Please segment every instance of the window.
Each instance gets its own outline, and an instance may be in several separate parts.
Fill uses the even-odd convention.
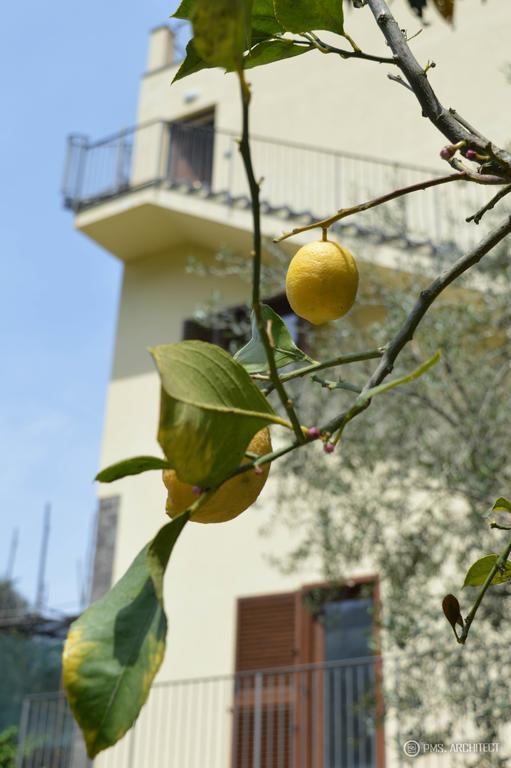
[[[373,578],[347,586],[320,585],[289,593],[243,598],[238,601],[236,659],[236,684],[234,698],[233,768],[336,768],[347,764],[357,768],[382,768],[384,748],[381,718],[381,667],[378,659],[373,658],[375,637],[374,608],[378,602],[378,582]]]
[[[184,184],[194,189],[206,188],[210,190],[212,181],[214,144],[214,134],[215,116],[213,109],[206,112],[171,123],[170,128],[168,177],[170,182],[174,184]]]
[[[245,304],[229,308],[222,312],[212,315],[203,321],[189,319],[184,322],[183,331],[183,339],[197,339],[210,342],[222,347],[232,354],[242,347],[250,338],[251,333],[250,324],[250,310]],[[294,340],[301,348],[305,348],[300,320],[292,311],[284,293],[263,301],[283,318]]]

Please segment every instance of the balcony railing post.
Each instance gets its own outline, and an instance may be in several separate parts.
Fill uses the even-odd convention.
[[[253,751],[252,768],[261,768],[261,751],[262,729],[262,693],[263,683],[262,674],[258,672],[255,673],[254,690],[254,731],[253,736],[254,740],[253,745]]]
[[[124,130],[120,135],[119,139],[117,155],[116,174],[116,189],[117,191],[123,188],[124,184],[124,165],[125,159],[126,137],[126,133]]]
[[[23,768],[25,743],[27,739],[27,735],[30,711],[30,699],[26,698],[23,701],[18,740],[18,745],[16,755],[16,768]]]

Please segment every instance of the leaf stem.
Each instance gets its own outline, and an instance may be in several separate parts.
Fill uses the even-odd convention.
[[[239,147],[246,173],[250,192],[253,218],[253,271],[252,306],[257,325],[267,358],[271,381],[278,393],[282,404],[288,416],[297,440],[300,443],[304,442],[305,438],[292,402],[287,393],[280,379],[274,356],[274,350],[263,318],[260,293],[262,250],[260,203],[260,186],[255,176],[250,145],[250,129],[249,116],[251,95],[249,87],[244,77],[244,73],[242,70],[239,74],[242,104],[242,135]]]
[[[315,362],[310,365],[300,368],[280,376],[280,380],[284,382],[303,377],[309,374],[318,372],[322,370],[342,365],[379,358],[384,354],[384,348],[374,349],[366,352],[344,355],[322,362]],[[270,381],[270,377],[263,374],[253,374],[251,378],[261,381]]]
[[[480,590],[472,608],[465,619],[463,629],[460,635],[456,635],[458,643],[464,645],[470,630],[473,621],[481,603],[494,577],[497,573],[505,564],[511,552],[511,539],[510,539],[494,564],[487,576]]]

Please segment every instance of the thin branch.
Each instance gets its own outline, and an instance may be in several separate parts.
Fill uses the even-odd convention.
[[[430,179],[392,191],[369,201],[347,208],[341,209],[331,217],[296,228],[275,238],[273,242],[278,243],[300,233],[318,228],[327,229],[338,221],[357,213],[368,210],[413,192],[425,190],[432,187],[459,181],[468,181],[486,185],[500,185],[505,182],[499,177],[492,175],[474,174],[466,170],[456,173]]]
[[[366,352],[344,355],[322,362],[316,362],[310,365],[295,370],[280,376],[281,382],[285,382],[327,369],[342,365],[379,358],[383,355],[384,350],[382,348],[374,350],[370,350]],[[262,381],[270,381],[270,377],[265,374],[253,374],[251,378]]]
[[[474,221],[475,224],[479,224],[482,218],[488,211],[492,210],[499,201],[511,192],[511,184],[505,187],[498,192],[495,196],[491,198],[489,202],[484,206],[475,214],[467,218],[466,222]]]
[[[423,116],[429,119],[438,130],[453,144],[463,140],[467,141],[471,147],[483,153],[488,150],[488,142],[482,139],[480,134],[471,128],[467,128],[468,124],[443,106],[436,95],[427,77],[426,73],[413,54],[404,35],[389,8],[385,0],[366,0],[368,5],[389,46],[393,53],[397,64],[414,92],[421,107]],[[498,162],[509,170],[511,166],[511,153],[490,144],[493,153]]]
[[[511,538],[500,554],[487,576],[480,590],[472,608],[465,619],[463,628],[460,636],[456,635],[458,643],[464,645],[470,630],[473,621],[481,603],[487,591],[490,586],[495,575],[504,567],[511,552]]]
[[[338,48],[322,41],[317,35],[310,33],[306,33],[305,36],[311,47],[315,48],[321,52],[329,54],[331,53],[339,55],[342,59],[348,59],[352,58],[386,64],[396,65],[397,63],[394,57],[386,57],[364,53],[362,50],[353,50],[351,51]]]
[[[453,282],[477,263],[511,232],[511,215],[497,228],[486,237],[469,253],[461,257],[450,267],[437,276],[427,288],[421,292],[408,316],[386,349],[380,363],[363,388],[362,394],[381,383],[392,371],[397,358],[402,350],[412,339],[419,324],[437,297]],[[323,431],[332,434],[338,430],[342,430],[346,425],[351,420],[367,407],[367,402],[361,404],[356,401],[351,407],[328,423]]]
[[[401,85],[413,93],[413,89],[411,87],[400,75],[396,75],[388,74],[387,77],[388,79],[397,83]]]
[[[262,313],[260,294],[262,247],[260,212],[260,186],[256,179],[253,167],[250,144],[250,126],[249,122],[250,90],[241,71],[240,76],[240,85],[242,101],[242,135],[239,147],[243,161],[251,195],[253,222],[253,270],[252,305],[257,325],[267,358],[271,381],[277,391],[283,406],[290,420],[298,442],[303,442],[305,438],[293,405],[280,379],[274,357],[274,351]]]

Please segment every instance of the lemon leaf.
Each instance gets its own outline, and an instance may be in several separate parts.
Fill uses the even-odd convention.
[[[193,38],[187,44],[185,57],[172,81],[172,83],[176,82],[190,75],[205,69],[212,68],[212,66],[204,61],[197,52]]]
[[[170,467],[168,461],[157,457],[147,456],[139,456],[133,458],[121,461],[102,470],[96,475],[95,480],[104,483],[110,483],[128,476],[136,475],[148,471],[166,469]]]
[[[311,48],[302,45],[298,45],[287,39],[279,39],[277,40],[266,40],[253,47],[245,58],[244,63],[244,68],[247,69],[272,63],[309,52]]]
[[[280,33],[284,32],[283,27],[276,18],[273,0],[254,0],[253,6],[251,23],[252,27],[251,36],[252,45],[256,43]]]
[[[274,6],[277,19],[282,25],[286,31],[298,33],[316,30],[327,30],[343,35],[343,7],[342,0],[316,0],[312,2],[308,0],[274,0]]]
[[[463,586],[481,586],[485,581],[498,558],[497,554],[490,554],[480,559],[473,564],[467,572]],[[495,585],[505,583],[511,581],[511,561],[507,561],[504,565],[501,571],[497,572],[492,579],[491,585]]]
[[[490,512],[503,511],[511,514],[511,503],[508,499],[504,497],[500,497],[494,504],[490,511]]]
[[[296,346],[284,321],[269,305],[262,304],[262,315],[265,322],[271,324],[271,335],[274,345],[274,356],[277,368],[284,367],[292,363],[311,359],[301,350]],[[250,373],[261,373],[269,370],[264,346],[261,339],[253,311],[251,317],[252,339],[234,355],[234,359],[239,363]]]
[[[143,548],[119,582],[101,599],[92,605],[71,625],[63,655],[63,683],[73,714],[82,731],[90,758],[119,741],[135,721],[147,697],[153,680],[162,662],[165,650],[167,623],[162,600],[163,576],[174,546],[189,517],[186,513],[162,528],[153,540]]]
[[[242,70],[244,52],[250,47],[252,0],[201,0],[195,0],[192,7],[186,9],[190,14],[193,27],[195,49],[202,60],[211,66],[223,67],[228,70]]]
[[[239,466],[249,443],[255,433],[270,423],[288,424],[276,415],[266,398],[253,382],[245,369],[220,347],[201,341],[185,341],[175,344],[158,346],[150,350],[161,378],[162,390],[158,439],[166,457],[181,481],[206,488],[218,485]]]
[[[171,17],[186,20],[191,20],[192,13],[194,4],[195,4],[196,0],[182,0],[177,9]]]

